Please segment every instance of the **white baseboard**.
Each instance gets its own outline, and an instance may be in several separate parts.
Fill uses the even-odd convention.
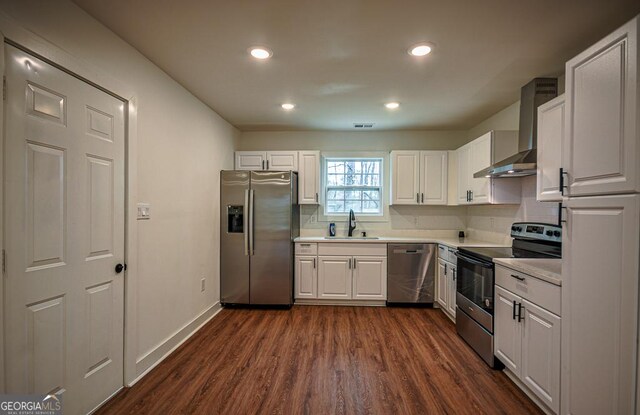
[[[125,386],[131,387],[147,374],[195,333],[205,324],[215,316],[222,308],[220,302],[216,303],[204,311],[197,317],[160,343],[159,345],[136,360],[136,369],[137,377]]]
[[[295,305],[323,305],[346,306],[386,306],[386,300],[344,300],[322,299],[295,299]]]

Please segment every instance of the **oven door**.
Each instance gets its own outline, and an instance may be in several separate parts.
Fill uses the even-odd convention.
[[[478,307],[483,311],[492,316],[494,303],[494,263],[475,259],[457,251],[457,293]]]

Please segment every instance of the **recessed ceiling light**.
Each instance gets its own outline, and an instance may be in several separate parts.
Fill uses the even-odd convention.
[[[388,109],[395,109],[399,108],[400,104],[397,102],[388,102],[390,103],[386,103],[385,106]]]
[[[273,54],[273,52],[269,49],[265,47],[250,47],[249,52],[254,58],[262,60],[270,58]]]
[[[281,106],[283,109],[288,111],[293,109],[295,108],[295,104],[291,103],[283,103]]]
[[[424,43],[420,43],[422,44],[415,45],[411,47],[408,51],[409,54],[413,56],[419,57],[424,56],[428,54],[432,51],[432,46],[428,44]]]

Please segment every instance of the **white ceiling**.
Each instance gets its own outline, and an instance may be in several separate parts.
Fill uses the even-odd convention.
[[[517,100],[520,87],[534,77],[561,74],[566,60],[640,12],[639,0],[540,0],[536,1],[506,0],[462,1],[392,0],[241,0],[227,1],[183,0],[73,0],[80,6],[136,48],[223,117],[241,130],[350,130],[355,122],[374,122],[376,129],[466,129]],[[421,59],[408,56],[406,48],[424,39],[436,45],[433,53]],[[258,44],[270,47],[275,54],[269,61],[256,61],[247,55],[247,47]],[[292,112],[284,112],[279,105],[286,101],[293,101],[299,106]],[[401,102],[400,109],[390,112],[382,104],[392,100]]]

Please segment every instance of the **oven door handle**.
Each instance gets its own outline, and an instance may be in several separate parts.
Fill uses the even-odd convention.
[[[467,256],[463,255],[458,252],[455,252],[454,255],[458,258],[462,260],[481,267],[489,269],[493,269],[494,268],[493,264],[488,264],[484,262],[478,261]]]

